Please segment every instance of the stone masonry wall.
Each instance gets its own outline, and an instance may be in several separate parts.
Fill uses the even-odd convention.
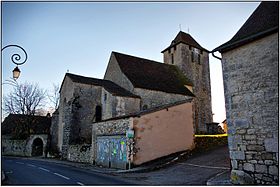
[[[135,88],[134,90],[134,94],[139,95],[141,98],[141,109],[142,111],[145,105],[147,109],[160,106],[167,104],[170,104],[178,101],[182,101],[193,97],[183,95],[168,93],[159,91],[143,89],[139,88]]]
[[[233,184],[279,184],[278,174],[279,162],[278,138],[279,134],[279,97],[278,93],[279,89],[279,63],[278,42],[278,33],[266,37],[222,54],[223,57],[222,62],[227,116],[228,130],[228,139],[232,169],[231,176]]]
[[[101,106],[101,93],[102,87],[72,82],[68,77],[65,81],[60,94],[59,117],[59,127],[58,131],[60,139],[62,140],[58,141],[61,148],[62,156],[65,160],[67,158],[69,145],[72,144],[91,143],[91,124],[96,120],[95,118],[96,106]]]
[[[102,91],[102,95],[101,99],[102,105],[102,112],[103,118],[101,119],[105,120],[114,117],[122,116],[125,115],[138,112],[140,111],[140,98],[126,97],[115,96],[110,93],[103,88]],[[106,101],[105,98],[105,93],[106,95]]]
[[[52,117],[50,131],[50,147],[51,153],[55,153],[59,150],[58,143],[58,131],[59,115],[58,110],[52,114]]]
[[[129,80],[122,72],[113,53],[112,52],[106,71],[104,77],[105,80],[109,80],[113,82],[131,92],[133,91],[133,87],[132,83]]]
[[[2,155],[17,156],[25,156],[29,157],[32,156],[32,149],[33,141],[38,138],[39,138],[42,140],[43,144],[43,157],[46,156],[47,151],[48,147],[49,136],[46,134],[36,134],[34,135],[30,135],[30,137],[24,140],[14,140],[9,138],[11,137],[7,136],[2,136],[1,141]]]
[[[80,145],[70,145],[68,149],[68,155],[67,160],[74,162],[88,163],[92,163],[93,161],[92,152],[92,148],[91,144],[84,144]]]
[[[168,50],[164,52],[164,63],[171,64],[171,56],[173,53],[174,59],[174,65],[178,66],[179,68],[184,74],[193,84],[193,92],[195,95],[194,101],[195,121],[195,128],[196,132],[207,132],[206,123],[212,123],[212,116],[211,93],[210,77],[209,60],[209,54],[205,51],[201,54],[200,52],[200,63],[197,61],[192,61],[191,55],[191,51],[194,50],[192,46],[190,50],[190,46],[182,43],[176,45],[176,49],[171,47],[170,54]]]
[[[2,137],[1,146],[2,150],[1,154],[3,155],[16,156],[29,156],[29,154],[26,149],[27,140],[10,140],[10,139],[3,136]]]

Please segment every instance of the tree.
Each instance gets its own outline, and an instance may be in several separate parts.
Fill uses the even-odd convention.
[[[59,93],[60,88],[59,84],[54,84],[53,82],[53,86],[52,88],[49,92],[48,94],[48,98],[51,104],[51,106],[55,111],[58,108],[59,104],[59,100],[60,96]]]
[[[44,102],[46,98],[46,91],[43,89],[39,88],[38,84],[34,84],[26,82],[24,83],[18,83],[14,80],[13,86],[13,90],[8,94],[4,96],[4,110],[6,113],[19,114],[34,115],[44,106]]]

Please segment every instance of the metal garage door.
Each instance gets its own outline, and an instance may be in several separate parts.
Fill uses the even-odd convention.
[[[96,161],[97,165],[101,165],[107,167],[115,168],[126,169],[127,161],[127,154],[126,141],[126,137],[124,136],[98,136],[97,139],[97,156]]]

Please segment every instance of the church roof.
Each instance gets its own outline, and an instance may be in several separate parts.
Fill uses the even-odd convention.
[[[274,33],[278,32],[279,28],[279,4],[278,0],[273,2],[261,2],[261,3],[253,13],[247,20],[239,30],[233,37],[232,39],[220,46],[214,49],[213,52],[217,51],[224,52],[235,48],[248,43],[255,40],[266,36]]]
[[[180,31],[175,38],[171,43],[170,46],[163,50],[162,53],[180,43],[183,43],[199,49],[203,50],[207,52],[209,52],[209,51],[201,46],[190,34]]]
[[[26,115],[20,114],[9,114],[2,123],[1,126],[1,134],[4,135],[13,135],[16,131],[23,130],[23,132],[27,128],[31,129],[31,134],[49,134],[51,123],[51,119],[50,117],[42,116]]]
[[[113,95],[117,96],[128,97],[140,98],[140,97],[119,86],[111,81],[107,80],[99,79],[77,75],[76,74],[66,73],[65,77],[66,76],[67,76],[74,82],[78,83],[94,85],[102,87]]]
[[[183,95],[194,96],[193,93],[186,88],[185,85],[193,85],[183,74],[176,66],[162,63],[146,59],[128,55],[115,52],[112,52],[116,58],[121,70],[127,77],[130,80],[134,87],[165,92],[170,93],[179,94]]]

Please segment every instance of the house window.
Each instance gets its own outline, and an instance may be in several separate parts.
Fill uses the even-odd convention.
[[[191,55],[191,61],[194,62],[194,52],[192,50]]]
[[[172,52],[171,51],[170,47],[168,50],[168,53]]]
[[[200,57],[200,54],[198,54],[198,64],[200,64],[200,59],[201,61]]]
[[[175,55],[171,54],[171,63],[174,64],[174,56]]]
[[[95,115],[95,121],[97,122],[101,121],[102,117],[102,110],[101,106],[97,105],[99,106],[96,106]]]
[[[105,92],[104,97],[104,102],[108,101],[107,100],[107,94]]]
[[[174,52],[176,49],[176,44],[174,47]]]

